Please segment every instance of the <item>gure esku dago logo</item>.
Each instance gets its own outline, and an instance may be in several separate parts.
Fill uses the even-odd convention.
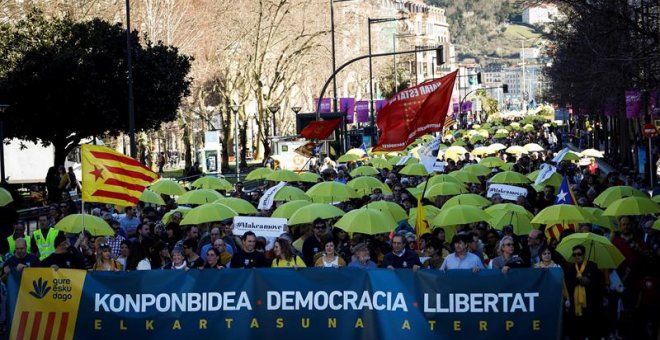
[[[29,294],[38,299],[42,299],[51,289],[52,288],[48,286],[48,282],[44,280],[41,278],[37,279],[39,280],[33,280],[33,287],[34,291],[29,292]]]

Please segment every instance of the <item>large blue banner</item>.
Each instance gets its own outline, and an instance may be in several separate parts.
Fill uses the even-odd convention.
[[[349,339],[443,339],[447,338],[476,339],[558,339],[561,331],[562,280],[560,269],[516,269],[507,274],[487,270],[476,274],[469,271],[402,271],[379,270],[367,271],[348,269],[333,270],[313,269],[300,270],[272,269],[253,270],[155,271],[120,273],[28,268],[20,275],[12,275],[9,282],[10,307],[13,319],[11,333],[12,340],[32,337],[58,339],[119,339],[123,338],[200,339],[208,336],[241,339],[286,338]]]

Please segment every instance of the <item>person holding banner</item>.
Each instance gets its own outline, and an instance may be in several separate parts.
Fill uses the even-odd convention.
[[[393,269],[397,269],[402,268],[406,269],[410,268],[416,271],[421,268],[422,264],[418,256],[414,251],[407,248],[407,242],[404,236],[400,234],[395,234],[392,238],[391,245],[392,243],[392,250],[390,253],[386,254],[381,265],[382,268]]]
[[[271,267],[274,268],[292,268],[296,269],[301,268],[305,268],[306,266],[303,260],[293,252],[293,249],[289,241],[283,238],[277,238],[274,243],[273,250],[275,257],[272,262]]]
[[[324,248],[324,252],[317,254],[318,257],[315,261],[315,267],[328,268],[336,268],[345,267],[346,263],[342,257],[338,256],[335,250],[335,241],[330,235],[326,235],[321,239],[321,244]]]
[[[355,245],[353,250],[354,254],[353,259],[348,265],[349,268],[370,269],[376,269],[377,267],[375,262],[371,261],[368,246],[364,243],[360,243]]]
[[[97,259],[92,269],[94,271],[113,271],[117,272],[122,271],[122,265],[118,262],[112,258],[112,254],[111,249],[108,244],[101,244],[97,253]]]
[[[514,254],[514,245],[515,243],[513,237],[508,235],[503,237],[500,241],[498,246],[499,250],[500,256],[496,257],[489,262],[489,269],[499,269],[505,274],[512,268],[517,268],[524,267],[525,263],[523,259],[519,256]]]
[[[55,251],[43,260],[41,264],[44,267],[50,267],[56,270],[60,268],[77,269],[85,269],[83,261],[81,257],[71,252],[71,246],[67,238],[63,233],[59,233],[54,240]]]
[[[213,248],[211,248],[207,250],[206,255],[206,261],[205,261],[203,266],[199,267],[200,270],[207,269],[222,269],[226,268],[219,262],[220,257],[220,253],[217,249]]]
[[[185,260],[183,255],[180,250],[176,249],[175,248],[172,252],[172,262],[164,267],[164,269],[169,270],[167,269],[176,270],[182,270],[186,271],[190,270]]]
[[[465,234],[456,234],[452,239],[452,243],[454,247],[454,252],[448,255],[441,266],[439,270],[470,269],[474,272],[477,272],[484,268],[483,264],[477,256],[467,251],[468,249],[468,244],[472,241],[470,236]]]

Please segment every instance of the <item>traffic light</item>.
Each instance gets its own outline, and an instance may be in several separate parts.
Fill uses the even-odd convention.
[[[508,93],[508,84],[504,84],[502,85],[503,93]]]
[[[439,66],[443,65],[445,63],[444,56],[444,47],[445,46],[441,45],[436,48],[436,65]]]

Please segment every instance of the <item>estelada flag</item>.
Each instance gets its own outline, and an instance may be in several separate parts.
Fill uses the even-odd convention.
[[[123,206],[133,206],[137,204],[141,195],[147,186],[160,177],[160,176],[136,160],[106,147],[94,145],[81,145],[82,167],[82,200],[88,202],[108,203]]]
[[[448,110],[454,85],[458,70],[441,78],[402,90],[389,99],[385,105],[378,113],[377,124],[381,134],[378,144],[372,151],[399,151],[404,149],[418,137],[428,133],[442,130]]]
[[[421,236],[427,233],[431,233],[431,229],[424,209],[422,203],[421,198],[419,198],[417,206],[416,217],[415,230],[418,240],[421,240]]]
[[[323,121],[313,121],[306,126],[301,132],[301,136],[308,139],[313,139],[322,140],[327,138],[338,126],[341,122],[341,118],[336,118],[338,119],[334,119]]]

